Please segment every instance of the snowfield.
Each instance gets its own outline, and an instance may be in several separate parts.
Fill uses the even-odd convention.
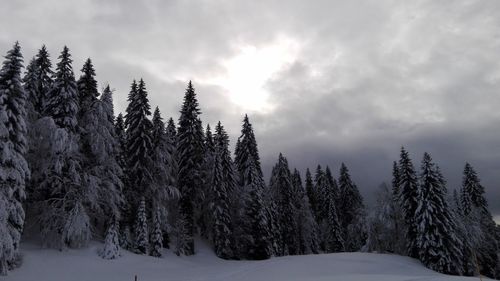
[[[243,281],[247,280],[257,281],[261,280],[280,281],[394,281],[398,280],[417,281],[430,281],[479,280],[479,278],[473,278],[449,276],[437,273],[425,268],[416,260],[405,257],[394,255],[362,253],[345,253],[299,256],[291,256],[276,258],[264,261],[227,261],[217,258],[207,246],[197,243],[198,251],[196,255],[189,257],[178,257],[169,251],[165,251],[163,259],[137,255],[123,250],[121,258],[114,260],[103,260],[96,253],[103,245],[95,242],[88,249],[60,251],[49,249],[41,249],[38,245],[27,243],[23,244],[24,263],[22,268],[9,272],[9,276],[1,280],[21,281],[133,281],[136,274],[139,281]]]

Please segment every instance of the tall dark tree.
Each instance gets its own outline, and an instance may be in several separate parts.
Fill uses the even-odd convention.
[[[220,122],[215,128],[216,132],[214,139],[215,149],[215,153],[213,169],[213,173],[210,203],[210,211],[212,215],[213,228],[212,233],[212,238],[214,245],[216,255],[221,258],[227,259],[231,258],[233,254],[231,242],[232,238],[232,232],[230,208],[230,199],[229,195],[235,189],[235,184],[234,173],[230,156],[229,147],[229,140],[228,136]]]
[[[52,86],[53,80],[52,78],[54,73],[51,68],[52,66],[47,49],[44,44],[36,56],[30,62],[27,68],[27,71],[24,80],[27,97],[27,104],[26,104],[30,121],[33,122],[43,114],[44,110],[44,106],[48,100],[48,93]]]
[[[317,226],[313,216],[311,210],[304,187],[303,186],[299,171],[295,169],[292,175],[292,180],[294,204],[296,212],[296,224],[298,232],[296,234],[298,238],[298,243],[299,247],[298,254],[304,254],[317,253],[319,249],[319,243],[317,235]]]
[[[472,248],[472,255],[478,258],[476,261],[480,269],[480,273],[492,278],[496,278],[496,271],[498,264],[498,242],[496,239],[496,225],[488,209],[488,205],[484,195],[484,189],[474,168],[468,163],[465,164],[461,194],[461,199],[462,211],[466,221],[473,222],[478,222],[479,229],[469,228],[469,234],[472,237],[482,237],[478,241],[474,241]]]
[[[338,182],[339,188],[339,201],[338,211],[339,217],[343,231],[343,237],[346,244],[346,251],[358,251],[363,246],[366,237],[363,229],[364,221],[364,210],[363,199],[357,187],[352,180],[350,176],[349,171],[344,163],[342,163]]]
[[[57,64],[57,69],[54,82],[48,94],[48,98],[46,103],[44,106],[45,114],[53,118],[55,122],[59,127],[64,128],[72,132],[78,131],[77,114],[79,110],[78,103],[78,95],[77,86],[72,67],[72,61],[69,49],[65,46],[59,58],[60,60]]]
[[[279,233],[281,240],[280,253],[276,253],[279,255],[293,255],[297,254],[299,249],[298,240],[295,234],[297,233],[297,227],[295,221],[296,210],[295,210],[293,202],[293,188],[291,180],[291,174],[288,165],[287,159],[280,153],[277,164],[275,166],[273,175],[273,179],[270,185],[274,200],[277,206],[277,216],[280,227],[280,233]]]
[[[89,57],[84,64],[83,68],[81,70],[82,74],[79,79],[77,83],[78,87],[79,105],[79,111],[80,109],[79,117],[83,116],[91,107],[93,103],[98,99],[99,93],[97,87],[97,82],[95,78],[96,74],[91,60]]]
[[[419,195],[417,177],[413,164],[409,156],[409,153],[402,147],[399,163],[400,174],[399,175],[400,201],[406,227],[407,254],[411,257],[415,258],[419,258],[419,250],[416,242],[418,230],[415,220],[415,214],[418,207],[418,201]]]
[[[25,213],[21,202],[25,199],[25,185],[30,175],[28,165],[24,157],[27,149],[25,111],[26,94],[21,83],[21,71],[23,60],[20,44],[16,42],[11,50],[7,53],[0,72],[0,232],[2,237],[0,244],[0,275],[6,275],[8,268],[13,265],[12,261],[16,258],[19,252],[19,244],[24,225]]]
[[[124,118],[122,113],[119,113],[115,120],[115,133],[117,141],[118,147],[118,161],[123,170],[124,169],[126,168],[126,157],[125,153],[126,149],[126,130]]]
[[[419,250],[419,258],[423,264],[432,269],[439,272],[449,274],[461,274],[462,270],[462,244],[457,235],[457,226],[452,216],[446,200],[446,193],[445,181],[429,154],[425,152],[421,165],[420,186],[418,190],[418,205],[415,215],[415,223],[418,228],[416,245]]]
[[[188,256],[194,254],[194,243],[193,239],[194,229],[194,210],[193,203],[194,193],[197,187],[201,186],[202,182],[201,165],[203,158],[203,133],[201,121],[199,118],[200,113],[194,87],[190,81],[185,94],[180,118],[177,137],[178,169],[178,186],[181,193],[180,206],[181,215],[185,218],[185,233],[182,237],[185,241],[181,243],[183,248],[178,251]]]
[[[132,84],[125,122],[127,129],[127,148],[126,146],[127,163],[128,185],[127,190],[128,201],[136,208],[138,203],[137,199],[141,196],[146,196],[146,201],[151,202],[152,196],[150,188],[153,181],[153,177],[151,169],[153,165],[152,155],[153,151],[153,146],[151,133],[152,127],[152,122],[147,118],[151,115],[149,102],[144,81],[141,79],[137,85],[134,80]]]
[[[243,225],[243,231],[246,235],[240,235],[249,238],[239,243],[246,258],[259,260],[270,258],[272,251],[271,238],[272,236],[266,210],[268,207],[265,203],[264,193],[265,191],[265,185],[261,169],[256,139],[247,115],[245,115],[242,127],[241,135],[238,139],[238,143],[235,153],[235,162],[238,175],[238,183],[241,188],[240,191],[245,194],[248,194],[242,203],[244,210],[244,219],[239,220]]]
[[[400,179],[400,173],[398,164],[395,160],[393,163],[392,178],[392,195],[393,199],[395,202],[399,202],[400,196],[400,189],[399,185]]]

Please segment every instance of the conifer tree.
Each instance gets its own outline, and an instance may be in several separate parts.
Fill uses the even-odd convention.
[[[147,219],[145,198],[143,196],[140,201],[139,206],[137,210],[137,215],[135,225],[135,240],[134,247],[135,251],[139,254],[148,254],[149,246],[149,239]]]
[[[277,165],[276,163],[273,175],[273,179],[270,185],[271,191],[277,206],[277,218],[280,228],[280,237],[281,241],[280,252],[278,255],[293,255],[297,254],[299,248],[297,238],[295,235],[297,232],[297,227],[295,221],[296,211],[293,204],[293,189],[291,179],[291,175],[286,158],[280,153]]]
[[[229,150],[229,140],[227,134],[219,121],[216,127],[216,134],[214,138],[215,149],[215,153],[213,171],[213,181],[211,193],[213,197],[210,206],[213,224],[213,241],[216,255],[221,258],[228,259],[233,256],[231,241],[232,237],[232,232],[230,208],[229,194],[234,190],[235,180]]]
[[[238,242],[240,250],[246,258],[259,260],[269,258],[272,253],[272,248],[271,241],[272,235],[266,210],[268,207],[264,199],[265,185],[260,164],[258,150],[254,132],[247,115],[245,115],[242,127],[241,135],[238,139],[238,145],[236,146],[235,159],[236,169],[238,173],[238,185],[241,187],[240,192],[246,195],[241,204],[244,209],[242,218],[238,221],[243,224],[242,229],[243,234],[239,236],[249,237],[248,239]]]
[[[203,160],[203,133],[201,121],[199,118],[200,112],[194,88],[191,82],[189,82],[184,98],[183,106],[181,112],[177,137],[178,169],[178,187],[181,193],[180,206],[181,214],[185,220],[186,235],[181,237],[187,240],[181,243],[184,248],[178,251],[186,255],[194,255],[194,243],[193,239],[194,229],[194,209],[193,204],[194,192],[202,183],[201,164]]]
[[[393,199],[395,202],[399,202],[400,198],[400,189],[399,185],[400,179],[400,173],[398,164],[395,160],[393,163],[392,177],[393,175],[392,182],[392,195]]]
[[[147,118],[151,115],[149,102],[144,81],[141,79],[137,85],[135,81],[132,84],[131,91],[129,95],[129,104],[127,108],[127,114],[125,118],[125,124],[127,128],[127,146],[126,150],[127,160],[128,187],[126,191],[128,201],[132,208],[138,204],[137,199],[141,196],[146,196],[148,202],[152,202],[153,196],[151,192],[151,187],[153,180],[152,170],[153,162],[152,157],[153,151],[152,136],[151,138],[152,122]]]
[[[117,146],[118,154],[118,162],[123,171],[126,167],[126,157],[125,153],[126,149],[126,129],[123,114],[119,113],[115,120],[115,133],[117,141],[118,147]]]
[[[294,195],[294,203],[297,214],[296,217],[296,223],[298,231],[297,234],[299,246],[298,254],[304,254],[317,253],[318,251],[317,228],[316,223],[311,212],[310,206],[302,182],[299,171],[295,168],[292,177],[292,183]]]
[[[363,200],[357,186],[353,183],[348,170],[344,163],[342,163],[338,182],[340,195],[339,196],[340,200],[339,201],[338,211],[343,233],[343,237],[346,244],[346,251],[358,251],[363,245],[366,237],[363,229],[364,221],[364,209]]]
[[[163,241],[163,236],[161,222],[161,212],[159,207],[157,207],[153,215],[153,231],[151,235],[151,248],[150,255],[156,257],[161,257],[162,255]]]
[[[415,219],[415,213],[418,207],[418,185],[416,173],[408,152],[402,147],[399,163],[400,174],[399,175],[400,200],[402,210],[406,227],[407,254],[411,257],[415,258],[419,258],[419,252],[416,241],[418,231]]]
[[[110,222],[106,232],[105,240],[103,248],[99,254],[103,259],[115,259],[121,256],[120,251],[120,250],[117,221],[114,217]]]
[[[497,254],[498,248],[498,242],[496,239],[496,227],[491,214],[488,209],[488,205],[484,195],[484,189],[474,168],[468,163],[465,164],[461,196],[462,213],[468,222],[478,222],[478,227],[474,228],[474,224],[469,224],[468,230],[470,237],[481,238],[473,242],[472,249],[472,255],[477,257],[477,262],[481,274],[485,275],[491,278],[496,278],[496,269],[498,265],[498,258]]]
[[[2,235],[0,247],[0,275],[7,275],[7,265],[18,255],[20,239],[24,227],[25,213],[21,202],[25,199],[25,185],[30,176],[28,165],[24,157],[27,149],[25,111],[26,94],[21,83],[21,71],[23,59],[20,46],[17,41],[7,54],[0,70],[0,200],[4,202],[0,203],[0,231]]]
[[[91,107],[93,103],[98,99],[99,93],[97,89],[97,82],[95,79],[96,74],[92,62],[90,58],[88,58],[85,63],[81,70],[82,74],[77,82],[79,99],[79,117],[83,116]]]
[[[195,220],[198,226],[199,230],[201,236],[207,239],[211,239],[211,229],[213,228],[209,208],[209,204],[213,197],[211,193],[213,182],[213,178],[215,154],[215,145],[210,125],[208,123],[205,130],[204,145],[204,155],[201,170],[202,171],[203,187],[196,192],[194,200],[196,208],[195,213]]]
[[[446,191],[445,182],[437,166],[433,163],[430,155],[425,153],[421,164],[420,187],[418,190],[418,205],[415,215],[415,223],[417,226],[417,237],[416,245],[419,251],[419,258],[423,264],[432,269],[439,272],[449,274],[461,274],[462,268],[462,245],[456,234],[457,227],[448,207],[446,200]]]
[[[55,79],[50,90],[49,89],[47,101],[44,107],[45,114],[52,117],[57,125],[62,128],[64,128],[73,133],[78,131],[77,114],[79,110],[78,103],[78,99],[77,86],[72,68],[72,61],[69,49],[65,46],[59,58],[60,60],[57,64],[57,70],[55,74]]]
[[[53,80],[52,78],[54,74],[51,68],[52,66],[47,49],[44,44],[36,56],[30,62],[23,80],[24,81],[27,98],[27,107],[29,119],[32,122],[41,117],[44,111],[44,106],[48,100],[48,92],[52,86]]]

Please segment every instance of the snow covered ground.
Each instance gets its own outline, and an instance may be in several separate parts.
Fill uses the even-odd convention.
[[[347,253],[301,256],[275,258],[264,261],[225,261],[217,258],[207,246],[201,246],[195,256],[187,257],[177,257],[172,252],[166,251],[164,257],[160,259],[146,256],[140,256],[126,251],[122,252],[122,257],[116,260],[104,260],[97,256],[97,250],[102,246],[98,243],[93,243],[90,248],[79,250],[70,250],[62,252],[49,249],[42,249],[38,246],[26,243],[23,250],[24,256],[24,264],[20,269],[10,272],[8,276],[1,280],[19,281],[133,281],[136,274],[139,281],[203,281],[243,281],[247,280],[294,281],[394,281],[398,280],[417,281],[431,281],[480,280],[476,278],[454,277],[436,273],[423,267],[418,261],[405,257],[390,255],[359,253]]]

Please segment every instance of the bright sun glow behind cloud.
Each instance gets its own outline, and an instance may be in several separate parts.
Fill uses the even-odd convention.
[[[287,38],[282,38],[269,45],[258,47],[246,44],[238,48],[240,52],[235,56],[222,62],[222,64],[226,70],[225,74],[210,80],[210,82],[226,89],[232,102],[240,106],[246,110],[255,111],[267,111],[272,109],[272,105],[268,103],[268,98],[269,94],[264,87],[266,83],[272,76],[286,65],[293,62],[296,56],[298,48],[296,42]]]

